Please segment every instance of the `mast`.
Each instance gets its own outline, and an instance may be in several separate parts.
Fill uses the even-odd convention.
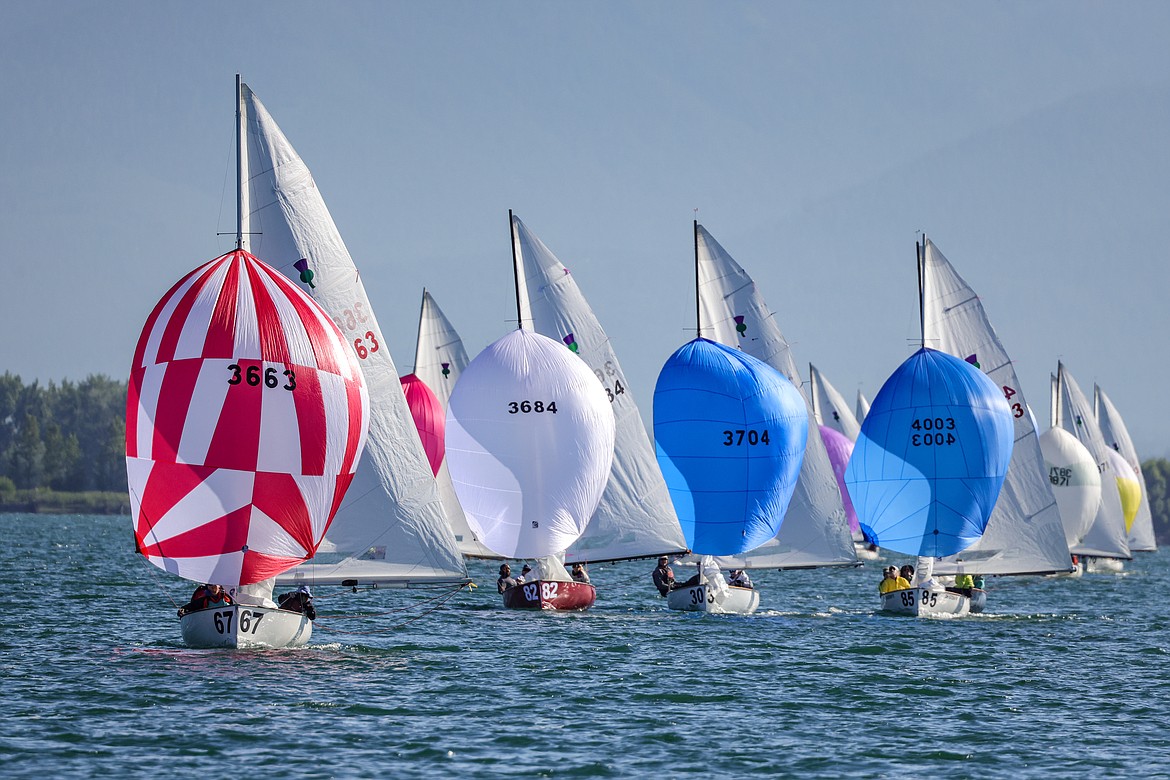
[[[509,227],[511,239],[515,292],[517,311],[518,328],[523,329],[518,260],[516,248],[516,243],[517,239],[512,209],[509,209]]]
[[[1054,390],[1054,402],[1053,400],[1054,416],[1053,427],[1058,427],[1062,425],[1062,405],[1061,398],[1063,375],[1063,366],[1061,361],[1058,361],[1058,369],[1056,377],[1056,382]]]
[[[821,417],[818,400],[818,385],[816,379],[816,375],[813,364],[809,363],[809,375],[811,403],[814,419],[819,422]]]
[[[921,244],[916,242],[917,267],[918,275],[919,310],[920,316],[920,333],[922,341],[922,346],[925,347],[925,325],[924,302],[924,283],[925,285],[924,273],[926,240],[925,233]]]
[[[246,120],[246,114],[243,106],[242,77],[237,72],[235,90],[236,112],[237,191],[236,249],[244,249],[244,220],[245,204],[244,187],[246,151],[243,145],[246,138],[244,124]]]
[[[694,222],[694,254],[695,260],[696,322],[696,337],[702,337],[699,287],[700,283],[699,278],[698,228],[699,229],[697,218]]]

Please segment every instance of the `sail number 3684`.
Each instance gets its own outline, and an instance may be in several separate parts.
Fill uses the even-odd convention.
[[[768,429],[760,431],[753,429],[741,430],[725,430],[721,432],[724,437],[723,446],[741,446],[745,444],[752,446],[770,444],[770,439]]]
[[[556,401],[551,401],[547,403],[539,400],[535,401],[524,400],[519,402],[507,402],[508,414],[527,413],[543,413],[547,412],[555,414],[557,411]]]
[[[955,420],[951,417],[944,418],[940,417],[914,419],[910,427],[916,431],[923,431],[923,433],[912,433],[911,442],[912,446],[931,446],[950,445],[956,443],[957,439],[952,432],[955,428]]]

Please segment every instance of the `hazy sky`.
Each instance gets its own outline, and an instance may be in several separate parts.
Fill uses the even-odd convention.
[[[813,362],[850,399],[860,386],[870,397],[911,350],[918,328],[914,242],[924,230],[979,293],[1019,373],[1042,430],[1047,427],[1048,376],[1060,357],[1085,389],[1098,382],[1118,406],[1143,457],[1170,454],[1167,228],[1170,218],[1170,6],[1164,2],[671,2],[69,2],[0,4],[0,271],[0,369],[45,382],[102,373],[125,379],[140,328],[154,303],[183,273],[233,247],[234,213],[234,75],[242,72],[310,168],[359,268],[401,374],[411,370],[420,295],[426,285],[462,335],[471,355],[515,325],[507,210],[511,207],[570,269],[607,329],[649,425],[653,382],[669,354],[694,334],[692,220],[695,216],[756,279],[801,365]]]

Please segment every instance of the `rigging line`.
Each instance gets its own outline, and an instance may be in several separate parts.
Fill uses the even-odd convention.
[[[384,616],[412,610],[418,607],[420,603],[425,604],[428,602],[445,600],[453,594],[465,589],[466,585],[461,585],[457,588],[454,588],[417,603],[409,604],[403,607],[377,613],[363,613],[348,615],[342,615],[330,616],[330,620],[354,619]]]
[[[363,631],[334,629],[327,625],[321,625],[321,618],[314,621],[315,627],[325,631],[337,634],[364,635],[375,635],[395,631],[427,615],[436,610],[466,587],[461,585],[458,589],[453,589],[442,598],[442,600],[418,615],[388,628]]]

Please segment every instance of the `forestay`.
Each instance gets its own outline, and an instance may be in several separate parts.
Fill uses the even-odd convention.
[[[924,347],[904,362],[881,387],[864,422],[846,473],[846,482],[866,538],[883,548],[910,555],[937,557],[952,555],[970,546],[983,534],[1008,469],[1013,439],[1012,415],[1000,389],[981,372],[961,359]]]
[[[729,556],[745,553],[772,539],[780,528],[800,472],[809,424],[806,404],[791,382],[770,366],[744,352],[698,337],[677,350],[667,361],[659,375],[654,394],[654,430],[657,456],[689,548],[698,555]]]
[[[366,454],[315,562],[297,567],[295,577],[321,583],[349,581],[408,584],[418,582],[463,581],[467,572],[443,513],[438,490],[401,389],[399,376],[356,268],[308,170],[262,104],[246,85],[241,86],[242,109],[247,121],[247,155],[244,161],[248,207],[244,236],[285,275],[302,285],[336,322],[359,359],[371,398],[371,418]]]
[[[415,373],[433,390],[445,413],[450,395],[462,371],[470,362],[460,336],[429,292],[424,289],[420,313],[415,355]],[[465,556],[496,558],[500,557],[479,542],[470,527],[459,503],[452,484],[445,458],[436,476],[439,492],[449,524],[453,532],[460,552]]]
[[[1045,472],[1037,433],[1024,393],[1009,356],[989,320],[979,297],[930,240],[925,240],[923,324],[926,344],[968,362],[983,372],[1001,390],[1011,409],[1014,429],[1014,444],[1006,477],[984,535],[959,555],[934,562],[934,572],[942,574],[961,571],[988,574],[1035,574],[1069,570],[1071,561],[1060,514]]]
[[[685,552],[686,545],[634,396],[609,339],[568,268],[516,216],[512,217],[521,288],[521,315],[524,325],[560,343],[568,350],[580,357],[601,383],[616,420],[613,465],[601,500],[582,536],[565,552],[567,562],[615,560]]]
[[[1127,533],[1119,492],[1114,488],[1116,477],[1115,470],[1106,452],[1109,448],[1098,426],[1090,403],[1063,364],[1058,362],[1057,385],[1058,425],[1078,439],[1092,455],[1100,473],[1102,482],[1101,498],[1093,523],[1078,546],[1071,551],[1083,555],[1128,559],[1131,555],[1127,540]]]
[[[562,553],[584,530],[602,495],[612,462],[614,445],[614,418],[604,390],[589,368],[562,344],[529,330],[517,329],[488,346],[466,367],[449,401],[447,423],[447,459],[456,493],[472,528],[487,547],[506,558],[537,558]]]
[[[261,582],[314,555],[353,477],[365,441],[369,404],[360,369],[337,328],[314,302],[273,269],[240,249],[201,266],[177,283],[155,306],[138,341],[129,382],[126,422],[126,464],[137,548],[152,564],[188,579],[233,587]]]
[[[1157,548],[1150,508],[1148,490],[1141,467],[1141,462],[1123,419],[1110,399],[1096,384],[1094,390],[1094,404],[1099,424],[1107,445],[1119,452],[1127,462],[1139,483],[1141,496],[1133,522],[1129,532],[1128,543],[1131,551],[1154,552]]]
[[[856,565],[857,560],[840,493],[823,443],[817,434],[811,406],[805,397],[809,432],[799,478],[783,523],[776,537],[746,555],[719,559],[718,564],[724,568],[803,568],[838,565]],[[737,348],[777,369],[803,394],[800,378],[790,348],[753,280],[701,225],[695,224],[695,234],[699,281],[700,330],[717,342]]]

